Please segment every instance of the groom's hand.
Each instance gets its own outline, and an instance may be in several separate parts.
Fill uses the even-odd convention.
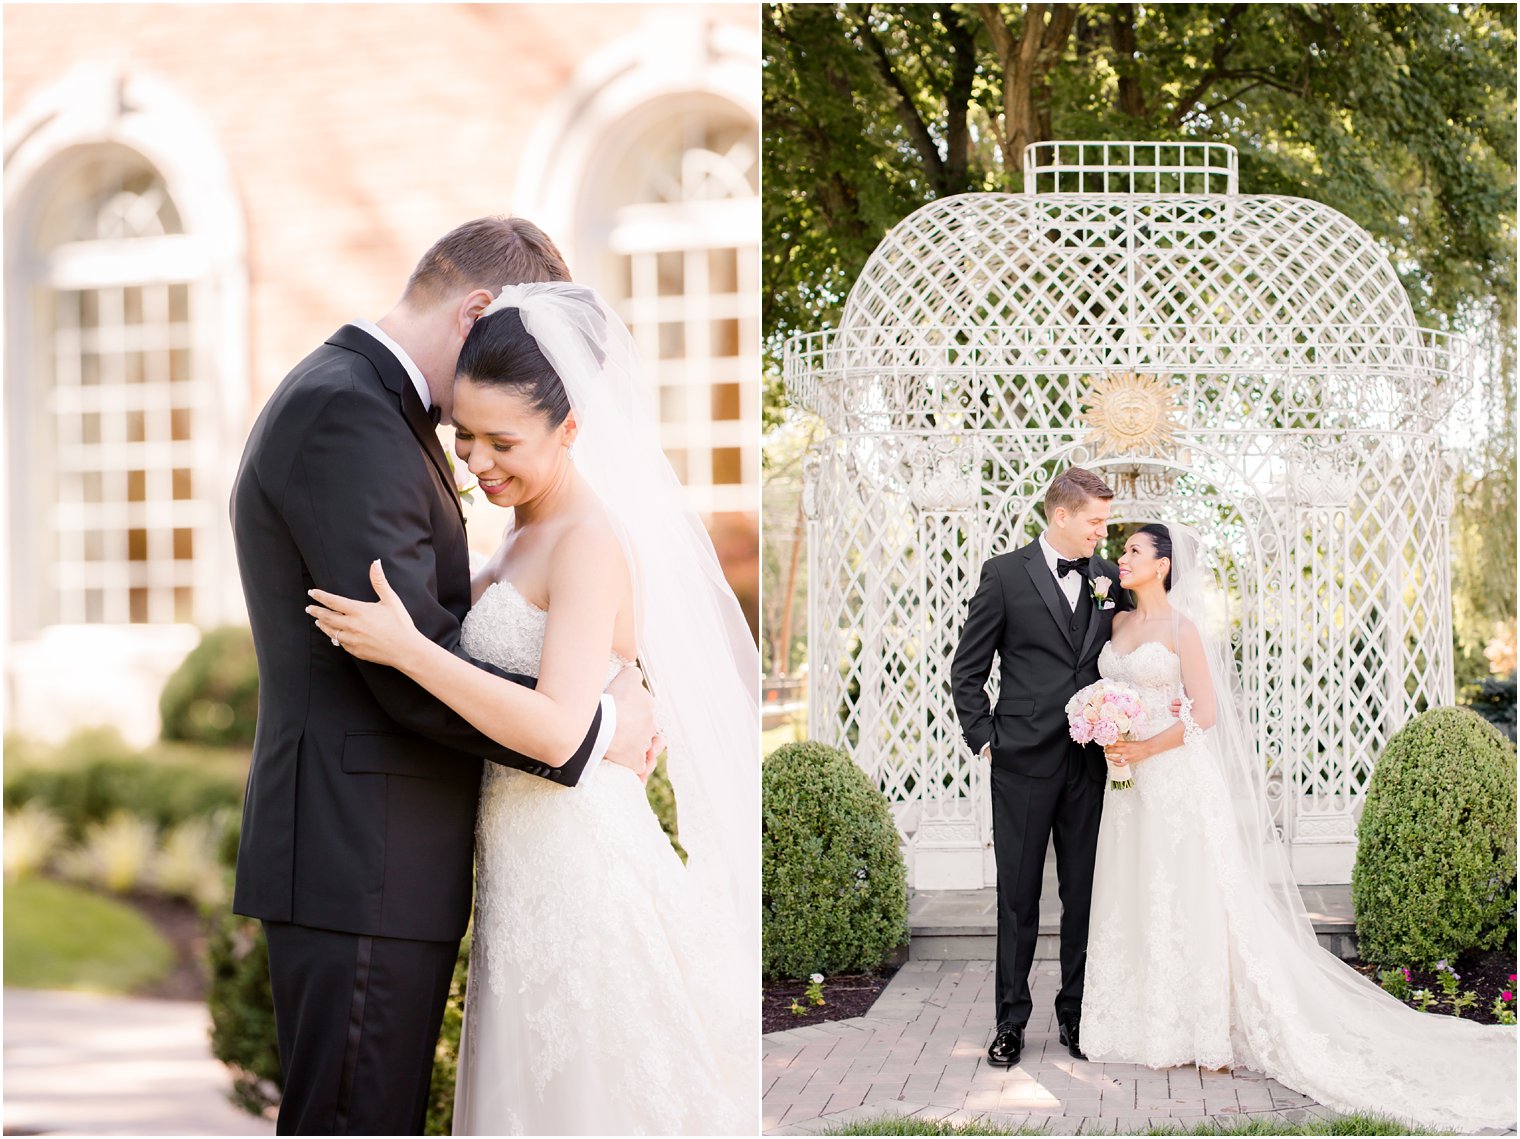
[[[644,779],[652,767],[651,752],[657,757],[653,698],[643,685],[641,672],[634,666],[619,672],[606,689],[613,697],[617,713],[616,724],[612,740],[604,756],[606,760],[627,767]]]

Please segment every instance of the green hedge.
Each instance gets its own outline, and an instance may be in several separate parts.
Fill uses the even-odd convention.
[[[208,816],[224,809],[234,813],[241,807],[244,781],[225,767],[210,769],[187,763],[162,761],[129,754],[89,760],[77,767],[59,766],[7,769],[4,785],[4,806],[9,811],[27,802],[37,802],[58,813],[73,840],[80,838],[89,824],[99,822],[119,811],[127,811],[166,829],[195,817]]]
[[[1441,706],[1412,720],[1390,741],[1373,774],[1358,831],[1358,848],[1352,883],[1359,952],[1364,959],[1388,966],[1408,965],[1426,968],[1473,948],[1494,948],[1513,940],[1515,929],[1516,827],[1516,746],[1471,710]]]
[[[810,741],[782,746],[765,759],[762,769],[762,910],[764,971],[767,978],[800,978],[819,971],[828,976],[871,969],[882,965],[908,940],[906,874],[897,831],[885,797],[843,751]]]
[[[165,684],[160,700],[163,739],[223,746],[252,744],[256,728],[258,697],[257,661],[249,628],[238,626],[227,626],[207,632]]]

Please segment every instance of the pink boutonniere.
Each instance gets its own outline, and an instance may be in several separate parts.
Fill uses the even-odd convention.
[[[1110,577],[1100,575],[1091,579],[1090,586],[1092,599],[1101,610],[1113,607],[1114,602],[1109,599],[1109,594],[1112,584]]]

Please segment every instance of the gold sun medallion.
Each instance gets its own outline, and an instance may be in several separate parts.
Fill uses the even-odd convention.
[[[1173,416],[1178,409],[1174,395],[1169,386],[1157,376],[1126,372],[1111,374],[1093,382],[1085,404],[1087,422],[1091,428],[1088,440],[1102,454],[1121,454],[1156,451],[1169,445],[1177,431]]]

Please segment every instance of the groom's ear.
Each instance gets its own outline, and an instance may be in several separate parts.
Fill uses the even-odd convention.
[[[455,315],[461,340],[467,337],[481,313],[495,298],[488,289],[475,289],[468,294],[459,302]]]

